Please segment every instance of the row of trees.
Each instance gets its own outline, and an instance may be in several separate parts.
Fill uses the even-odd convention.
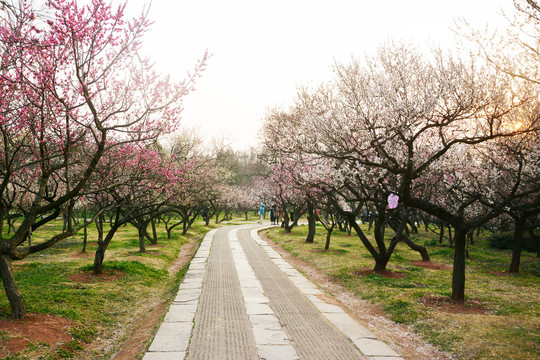
[[[226,146],[216,146],[214,151],[203,151],[198,138],[191,136],[177,136],[171,146],[165,147],[157,141],[163,136],[179,130],[183,98],[193,90],[193,85],[204,69],[209,55],[204,53],[184,82],[174,82],[154,71],[149,61],[140,55],[142,37],[150,26],[146,12],[136,19],[126,19],[124,15],[125,4],[114,9],[103,0],[94,0],[84,6],[73,0],[52,0],[39,10],[28,1],[1,1],[0,44],[1,48],[0,81],[0,273],[13,318],[22,319],[26,313],[26,306],[13,277],[12,262],[48,248],[95,222],[99,234],[93,272],[100,273],[106,250],[118,228],[129,222],[139,229],[140,247],[144,252],[145,239],[155,241],[155,234],[150,235],[147,227],[159,218],[166,222],[169,236],[173,228],[182,225],[184,234],[197,216],[203,212],[207,219],[230,207],[227,197],[239,200],[245,192],[238,189],[248,187],[244,179],[252,160],[248,155],[231,155]],[[32,241],[32,235],[48,222],[64,217],[64,230],[44,240]],[[242,210],[256,207],[244,200]]]
[[[496,228],[505,217],[514,220],[515,237],[511,271],[518,271],[524,230],[540,226],[540,89],[536,81],[531,81],[530,63],[526,77],[520,62],[501,70],[490,57],[477,55],[457,56],[438,50],[426,54],[407,44],[390,44],[380,48],[376,55],[363,59],[353,58],[349,63],[339,63],[334,66],[334,79],[313,89],[300,89],[292,107],[288,109],[274,109],[268,113],[264,127],[264,155],[273,168],[274,198],[285,214],[296,204],[304,204],[311,230],[316,218],[316,209],[321,209],[326,215],[322,222],[330,233],[339,217],[344,217],[374,258],[376,270],[384,270],[398,241],[403,241],[421,253],[424,260],[429,259],[426,250],[410,241],[407,235],[414,218],[420,216],[431,221],[449,224],[454,230],[454,257],[452,298],[463,302],[465,295],[465,265],[467,240],[475,229],[485,226]],[[374,216],[374,245],[356,223],[365,211],[371,211]],[[387,225],[395,231],[395,237],[388,245],[384,240],[384,232]],[[391,199],[399,199],[397,206],[388,206]],[[530,45],[537,49],[537,41]]]
[[[12,262],[43,250],[95,223],[99,236],[93,271],[100,274],[108,245],[119,227],[129,222],[139,230],[139,249],[144,252],[146,241],[156,242],[155,221],[163,221],[170,238],[172,230],[180,228],[184,234],[199,216],[207,223],[229,218],[233,210],[244,214],[257,209],[261,201],[276,205],[287,231],[292,230],[301,214],[307,214],[310,232],[307,241],[313,241],[317,219],[328,230],[327,247],[334,227],[353,229],[375,259],[375,269],[385,269],[397,241],[403,241],[419,252],[424,260],[430,259],[425,249],[409,239],[408,232],[419,219],[451,225],[454,230],[455,252],[453,298],[463,300],[465,284],[465,247],[467,235],[480,226],[496,226],[504,217],[514,220],[516,235],[513,268],[518,270],[523,230],[538,225],[539,201],[539,157],[538,88],[531,73],[492,66],[492,56],[457,59],[440,51],[427,56],[407,45],[394,45],[382,48],[376,57],[335,65],[336,79],[316,89],[301,89],[292,109],[270,111],[265,122],[263,148],[260,154],[236,153],[223,143],[216,143],[210,150],[202,146],[202,139],[191,131],[180,134],[167,144],[157,141],[164,135],[178,131],[183,100],[203,70],[209,55],[205,54],[185,81],[176,83],[154,72],[148,61],[139,54],[142,38],[149,25],[146,14],[126,21],[123,6],[113,9],[102,0],[80,7],[75,0],[53,0],[40,12],[25,1],[1,1],[3,18],[0,29],[2,59],[0,65],[0,198],[0,273],[14,318],[23,319],[27,310],[13,277]],[[32,234],[46,224],[63,216],[65,228],[47,239],[32,242]],[[375,227],[375,245],[356,223],[369,212]],[[384,241],[384,230],[389,225],[397,235],[388,246]],[[388,203],[388,198],[399,199],[398,207]]]

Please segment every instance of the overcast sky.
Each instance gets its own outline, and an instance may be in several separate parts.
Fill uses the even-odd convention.
[[[196,92],[186,98],[182,122],[187,126],[199,128],[201,133],[208,137],[225,136],[236,150],[242,150],[255,145],[267,108],[292,104],[298,86],[316,85],[330,78],[332,63],[349,60],[351,56],[363,56],[390,40],[409,41],[420,47],[438,43],[444,48],[452,48],[455,37],[451,29],[458,18],[464,18],[477,27],[493,26],[498,20],[502,3],[510,10],[512,0],[456,0],[452,1],[434,0],[327,0],[153,0],[150,7],[150,17],[155,23],[145,39],[145,49],[159,70],[180,79],[190,70],[207,49],[212,55],[206,71],[198,83]],[[129,0],[129,14],[140,12],[147,0]]]

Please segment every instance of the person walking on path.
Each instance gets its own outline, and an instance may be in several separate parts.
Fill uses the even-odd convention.
[[[264,213],[264,209],[265,205],[264,202],[262,202],[260,207],[259,212],[260,217],[259,224],[262,224],[263,223]]]

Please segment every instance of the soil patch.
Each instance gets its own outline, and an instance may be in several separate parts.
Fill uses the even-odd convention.
[[[5,319],[0,319],[0,331],[8,334],[0,337],[0,358],[4,358],[10,355],[20,353],[27,349],[30,344],[46,343],[50,345],[51,349],[57,348],[63,344],[72,340],[69,330],[75,324],[71,321],[61,317],[42,314],[27,314],[25,321],[16,321]]]
[[[468,300],[464,302],[456,301],[450,298],[446,297],[441,297],[427,296],[420,299],[419,301],[425,305],[431,307],[435,308],[439,311],[456,314],[486,314],[488,311],[480,301]]]
[[[324,298],[330,297],[334,299],[347,313],[372,332],[375,336],[384,341],[401,355],[404,360],[452,360],[457,359],[450,354],[438,351],[435,347],[425,341],[409,327],[403,324],[398,324],[390,320],[384,313],[380,306],[377,306],[359,298],[343,286],[336,280],[325,274],[320,271],[312,265],[293,256],[276,244],[266,236],[266,231],[261,231],[258,235],[264,240],[288,262],[296,268],[301,271],[309,278],[320,286],[325,291]]]
[[[406,276],[405,274],[396,272],[389,270],[375,270],[367,268],[354,272],[355,275],[364,277],[372,274],[376,274],[386,278],[405,278]]]
[[[76,258],[90,258],[94,256],[95,254],[91,252],[77,252],[79,253],[74,253],[70,255],[71,257]]]
[[[120,271],[115,270],[113,271],[104,271],[101,275],[96,275],[91,272],[84,272],[72,274],[68,279],[75,282],[83,283],[106,282],[112,282],[124,277],[126,275]]]
[[[430,261],[411,261],[410,263],[415,266],[431,269],[438,270],[452,270],[452,266],[446,264],[434,263]]]

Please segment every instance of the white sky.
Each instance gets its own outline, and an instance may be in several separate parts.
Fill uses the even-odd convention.
[[[198,82],[197,91],[186,97],[182,122],[187,126],[200,128],[200,133],[210,138],[225,136],[236,150],[245,149],[257,143],[257,133],[261,127],[267,108],[292,104],[298,86],[317,85],[331,77],[331,66],[336,61],[347,61],[352,55],[361,56],[372,51],[390,39],[412,41],[417,47],[433,43],[452,49],[455,37],[451,29],[458,18],[464,18],[476,26],[493,25],[499,18],[501,4],[512,10],[512,0],[506,0],[311,0],[153,0],[150,9],[150,17],[155,23],[145,39],[145,49],[156,63],[157,69],[178,79],[183,78],[207,48],[213,55],[202,78]],[[147,0],[129,0],[129,14],[138,14]]]

